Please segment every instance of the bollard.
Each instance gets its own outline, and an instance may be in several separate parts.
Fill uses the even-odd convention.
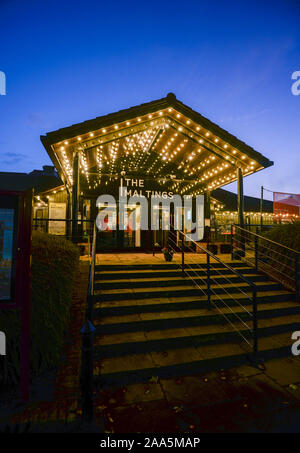
[[[93,404],[93,360],[94,338],[95,328],[91,321],[87,320],[81,330],[82,340],[82,361],[81,384],[81,393],[82,411],[82,415],[83,421],[91,423],[93,420],[94,413]]]
[[[211,308],[211,299],[210,280],[210,256],[207,252],[207,294],[208,304],[208,308]]]

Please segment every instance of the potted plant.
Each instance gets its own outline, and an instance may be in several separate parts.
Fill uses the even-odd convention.
[[[172,250],[167,247],[164,247],[162,250],[162,251],[164,255],[165,260],[168,262],[172,261],[173,257],[173,253],[174,253]]]

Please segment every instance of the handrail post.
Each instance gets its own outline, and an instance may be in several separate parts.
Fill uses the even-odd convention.
[[[88,294],[87,301],[87,310],[86,314],[87,320],[92,321],[93,317],[93,296],[92,294]]]
[[[182,273],[184,277],[185,271],[184,261],[185,259],[184,253],[185,251],[185,240],[183,232],[182,235]]]
[[[208,305],[210,309],[211,307],[211,299],[210,282],[210,256],[208,252],[207,255],[207,291]]]
[[[82,375],[81,386],[82,408],[82,417],[84,421],[91,423],[93,420],[94,413],[93,402],[93,366],[94,338],[95,328],[91,321],[87,320],[81,330],[82,340]]]
[[[254,359],[255,361],[258,350],[258,342],[257,323],[257,290],[255,286],[253,289],[253,351]]]
[[[299,295],[299,258],[298,253],[295,253],[295,289],[296,299],[298,299]]]
[[[257,273],[258,270],[258,238],[256,235],[254,240],[255,242],[255,269]]]

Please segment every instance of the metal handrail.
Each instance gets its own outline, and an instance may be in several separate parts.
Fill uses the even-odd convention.
[[[92,322],[93,312],[93,307],[94,285],[94,275],[95,271],[96,249],[96,237],[97,233],[96,226],[96,222],[94,222],[93,229],[92,251],[91,254],[91,262],[89,274],[88,294],[87,301],[87,319]]]
[[[207,280],[207,295],[209,307],[211,304],[211,292],[214,292],[211,288],[211,263],[210,258],[212,258],[228,269],[249,285],[252,290],[252,300],[253,342],[253,360],[256,361],[256,357],[258,350],[258,344],[257,321],[257,288],[255,284],[227,263],[224,262],[210,251],[202,246],[198,243],[193,240],[189,235],[180,230],[174,230],[182,235],[182,244],[181,248],[182,256],[182,261],[181,266],[183,274],[185,273],[191,278],[188,273],[185,269],[186,266],[184,257],[185,251],[185,240],[192,243],[206,254],[207,258],[206,266]]]
[[[276,280],[276,272],[284,276],[277,280],[291,290],[295,290],[295,295],[297,299],[299,296],[299,291],[300,283],[299,268],[300,252],[277,242],[256,233],[254,233],[238,225],[232,225],[231,234],[232,257],[233,259],[234,247],[238,250],[240,254],[239,258],[250,262],[246,258],[246,241],[247,243],[247,247],[254,252],[254,266],[257,272],[258,270],[258,263],[261,262],[264,264],[260,268],[261,271],[269,275],[265,267],[268,266],[277,270],[270,275]],[[236,237],[238,232],[240,235],[240,239],[234,239],[241,245],[239,247],[235,247],[233,242],[233,226],[235,229],[235,235]],[[275,254],[282,256],[281,260],[276,259],[270,255],[264,253],[265,249],[268,249]],[[283,264],[284,258],[294,262],[294,264],[290,266],[286,264]],[[262,256],[272,261],[272,264],[267,263],[264,259],[258,258]],[[263,250],[259,250],[259,240],[262,245]],[[250,241],[254,242],[254,246],[249,246]],[[292,270],[291,275],[288,273]],[[282,253],[277,250],[280,249]],[[265,244],[269,244],[269,247]],[[281,268],[283,265],[283,271]]]

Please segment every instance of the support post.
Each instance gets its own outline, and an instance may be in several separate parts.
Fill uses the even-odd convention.
[[[78,225],[79,191],[79,157],[78,152],[75,151],[73,157],[73,176],[72,199],[72,238],[73,242],[76,242],[78,238]]]
[[[243,229],[244,227],[244,204],[243,183],[243,178],[242,169],[238,167],[237,172],[237,181],[238,195],[237,199],[238,203],[238,218],[239,226]],[[241,239],[240,247],[241,249],[239,253],[241,257],[245,256],[245,235],[243,230],[242,229],[241,231]]]
[[[82,416],[84,421],[91,423],[93,420],[94,413],[93,402],[93,358],[94,338],[95,328],[91,321],[87,320],[81,330],[82,340],[82,367],[81,386],[82,408]]]
[[[25,192],[25,195],[23,201],[23,224],[21,225],[22,245],[21,253],[22,271],[22,278],[21,287],[22,293],[21,316],[21,337],[20,372],[21,376],[20,391],[21,401],[28,401],[30,394],[30,305],[31,283],[31,257],[32,251],[31,247],[32,225],[32,214],[33,192],[31,188]]]
[[[211,308],[211,299],[210,282],[210,256],[208,252],[207,255],[207,293],[208,303],[208,307]]]
[[[243,178],[242,169],[238,167],[237,172],[238,192],[238,214],[239,226],[244,229],[244,203],[243,184]]]
[[[295,288],[296,300],[298,300],[299,296],[299,256],[297,252],[295,255]]]
[[[258,342],[257,323],[257,292],[256,288],[253,288],[253,351],[254,361],[256,361],[256,358],[258,350]]]

